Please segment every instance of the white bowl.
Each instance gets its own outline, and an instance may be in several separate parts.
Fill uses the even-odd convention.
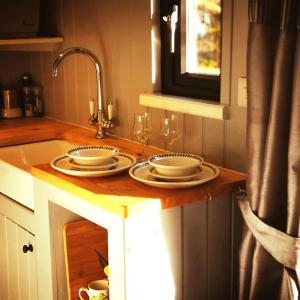
[[[201,168],[199,167],[195,169],[195,173],[193,173],[188,175],[178,176],[168,176],[160,174],[158,172],[155,168],[151,166],[147,171],[148,174],[155,178],[157,178],[163,181],[170,182],[187,182],[193,180],[197,177],[198,177],[201,172]]]
[[[103,171],[108,170],[114,168],[118,165],[118,162],[119,160],[117,156],[108,160],[105,164],[99,165],[84,165],[75,163],[75,161],[74,160],[69,158],[67,162],[71,167],[77,169],[77,170],[96,171]]]
[[[166,176],[174,177],[179,176],[185,176],[193,174],[197,172],[197,168],[201,167],[203,161],[204,161],[202,157],[196,155],[183,153],[172,153],[168,154],[160,154],[152,156],[148,160],[149,164],[153,166],[159,174]]]
[[[119,150],[116,148],[108,146],[80,146],[82,147],[77,147],[70,150],[66,153],[67,156],[73,159],[74,162],[79,165],[91,166],[102,165],[106,164],[115,156],[119,154]]]

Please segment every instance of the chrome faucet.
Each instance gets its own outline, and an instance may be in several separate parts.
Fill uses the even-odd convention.
[[[102,85],[102,68],[99,60],[95,54],[91,51],[85,48],[77,47],[73,47],[64,50],[58,55],[53,64],[52,69],[52,74],[55,78],[58,73],[58,67],[64,59],[72,54],[82,54],[88,56],[91,60],[95,66],[96,71],[97,91],[97,99],[98,109],[95,114],[95,104],[94,99],[90,101],[89,105],[90,111],[89,124],[95,126],[97,129],[96,138],[101,139],[106,137],[106,129],[113,128],[112,115],[112,107],[109,108],[108,120],[104,108],[104,102],[102,90],[103,90]]]

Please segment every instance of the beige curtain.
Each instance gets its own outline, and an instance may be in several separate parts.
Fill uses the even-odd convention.
[[[240,251],[239,299],[260,299],[264,300],[289,299],[299,299],[300,257],[300,220],[300,68],[299,1],[300,0],[251,0],[249,4],[248,58],[247,65],[248,95],[247,141],[247,196],[239,195],[239,203],[246,224]]]

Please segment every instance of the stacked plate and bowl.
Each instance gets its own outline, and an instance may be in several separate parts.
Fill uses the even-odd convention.
[[[51,166],[55,169],[66,174],[75,176],[86,177],[98,177],[112,175],[120,172],[129,168],[135,164],[136,160],[133,156],[124,153],[120,153],[118,149],[114,147],[108,146],[81,146],[71,149],[64,155],[54,159],[51,163]]]
[[[148,161],[132,167],[129,172],[131,177],[146,184],[157,187],[164,188],[183,188],[195,186],[213,179],[218,176],[219,170],[216,166],[206,163],[203,158],[197,155],[185,153],[170,153],[166,154],[159,154],[149,157]]]
[[[69,150],[66,154],[69,158],[68,163],[72,166],[79,169],[86,170],[86,169],[91,170],[107,170],[114,167],[118,164],[118,160],[117,155],[119,154],[119,150],[117,148],[105,146],[88,146],[84,147],[79,147]]]
[[[147,170],[154,177],[162,180],[175,182],[188,181],[194,179],[201,171],[201,166],[204,161],[202,157],[194,155],[181,153],[167,154],[154,155],[147,160],[152,167]]]

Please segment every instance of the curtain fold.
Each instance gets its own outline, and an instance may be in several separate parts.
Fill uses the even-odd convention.
[[[289,235],[283,232],[272,227],[265,223],[254,214],[250,207],[250,205],[246,196],[237,197],[242,214],[244,218],[246,224],[255,238],[264,248],[267,251],[274,257],[276,261],[283,265],[283,266],[296,271],[300,266],[300,238],[296,238]]]
[[[300,85],[300,55],[299,32],[296,27],[299,20],[299,0],[249,0],[249,20],[247,66],[248,94],[247,125],[247,196],[251,209],[259,220],[278,231],[296,238],[300,235]],[[239,299],[298,299],[297,288],[299,284],[297,267],[293,270],[284,266],[273,257],[262,245],[266,246],[264,242],[257,242],[250,230],[245,227],[240,252],[240,284]]]

